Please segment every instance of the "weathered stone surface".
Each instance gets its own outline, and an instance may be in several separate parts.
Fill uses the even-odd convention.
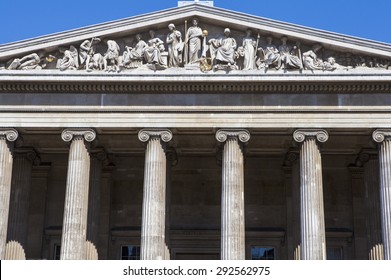
[[[166,206],[166,167],[167,161],[164,148],[163,143],[169,142],[172,138],[172,133],[168,130],[151,130],[145,129],[138,132],[139,140],[143,142],[147,142],[147,146],[145,154],[144,187],[143,202],[142,221],[141,244],[141,260],[161,260],[165,259],[169,256],[167,247],[165,243],[165,226],[166,220],[165,216]]]
[[[248,131],[244,130],[220,130],[216,132],[216,138],[219,142],[223,142],[224,146],[222,164],[222,184],[221,227],[221,260],[245,260],[245,226],[244,193],[244,162],[243,153],[240,146],[240,142],[244,143],[249,141],[250,135]]]
[[[3,260],[5,259],[7,231],[10,199],[13,158],[10,148],[8,144],[16,140],[18,136],[18,132],[13,129],[0,129],[0,259]]]
[[[61,254],[60,258],[63,260],[81,260],[86,259],[86,244],[87,224],[88,202],[89,179],[90,173],[90,157],[85,142],[90,142],[94,140],[96,136],[95,132],[90,129],[85,130],[64,130],[61,138],[65,141],[72,141],[69,154],[67,183],[66,188],[64,213],[62,233],[61,250]]]
[[[325,227],[323,193],[322,170],[321,156],[317,142],[324,142],[328,140],[328,133],[324,130],[303,130],[295,130],[293,137],[295,141],[301,143],[300,158],[300,168],[301,182],[300,186],[301,224],[301,242],[300,246],[301,252],[300,256],[302,260],[321,260],[326,259],[326,250]]]
[[[382,236],[384,252],[384,260],[391,260],[391,182],[391,130],[387,129],[379,129],[373,132],[373,138],[376,142],[380,143],[379,155],[380,181],[380,204],[381,214]]]
[[[29,147],[25,149],[18,149],[14,150],[14,156],[11,188],[10,211],[8,224],[7,243],[12,242],[19,245],[17,246],[7,246],[6,258],[13,257],[20,259],[26,259],[25,253],[27,245],[28,226],[29,218],[29,205],[32,176],[32,166],[37,156],[35,151]],[[18,250],[18,252],[7,252],[10,250]]]

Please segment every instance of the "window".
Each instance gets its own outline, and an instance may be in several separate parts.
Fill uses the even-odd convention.
[[[54,250],[53,259],[56,260],[60,260],[61,246],[62,245],[55,244],[54,246]]]
[[[127,245],[123,245],[122,247],[121,245],[121,260],[140,260],[140,246]]]
[[[343,252],[341,247],[327,247],[327,252],[326,250],[327,256],[327,260],[342,260],[343,258]]]
[[[254,260],[274,260],[275,258],[275,249],[271,247],[263,247],[253,246],[255,247],[251,247],[251,259]]]

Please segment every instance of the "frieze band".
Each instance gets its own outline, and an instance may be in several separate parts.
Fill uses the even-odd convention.
[[[302,73],[303,69],[312,72],[321,71],[319,72],[340,70],[349,71],[356,68],[375,69],[389,69],[391,61],[385,58],[349,53],[340,53],[330,50],[325,50],[321,44],[304,45],[299,41],[289,41],[288,36],[281,36],[278,43],[276,37],[262,35],[258,32],[248,28],[243,35],[238,35],[238,32],[227,28],[221,31],[215,31],[216,27],[207,26],[214,31],[212,35],[207,29],[199,27],[199,18],[192,18],[191,26],[187,28],[187,19],[184,25],[179,28],[173,23],[168,24],[168,34],[159,34],[154,30],[142,33],[135,34],[128,38],[114,40],[110,38],[99,38],[95,37],[85,40],[78,45],[61,46],[55,51],[48,53],[42,50],[17,58],[0,63],[0,70],[28,70],[59,69],[60,71],[73,70],[116,72],[127,71],[135,69],[158,71],[170,68],[184,68],[188,70],[198,70],[205,72],[222,70],[228,72],[234,70],[253,70],[259,73],[265,73],[272,69],[276,71]],[[129,41],[133,42],[131,47],[127,45]]]

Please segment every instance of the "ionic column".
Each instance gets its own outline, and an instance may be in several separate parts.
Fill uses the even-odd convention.
[[[250,133],[246,130],[219,130],[216,134],[216,138],[219,142],[224,143],[222,165],[222,187],[221,232],[221,260],[245,260],[245,228],[244,205],[244,159],[241,147],[240,142],[244,143],[249,141],[250,137]]]
[[[9,210],[10,197],[11,189],[11,184],[12,172],[13,158],[11,150],[9,144],[17,139],[18,135],[17,131],[13,129],[0,129],[0,259],[4,260],[5,256],[5,252],[7,233]]]
[[[384,256],[382,240],[381,226],[380,207],[379,175],[379,163],[376,156],[369,155],[368,160],[364,166],[364,177],[366,192],[367,207],[368,211],[367,217],[368,227],[367,229],[369,237],[369,260],[383,260]]]
[[[29,204],[32,176],[32,169],[34,161],[37,156],[35,152],[32,148],[21,148],[14,150],[14,156],[12,177],[11,190],[10,207],[7,236],[6,254],[5,259],[11,259],[26,260],[26,250],[28,229],[29,211]]]
[[[321,260],[326,259],[326,250],[325,231],[322,174],[321,156],[317,142],[326,142],[328,139],[328,134],[325,130],[311,129],[299,129],[294,132],[293,137],[295,141],[301,143],[300,156],[300,173],[301,177],[300,181],[301,221],[301,260]]]
[[[381,219],[382,233],[384,256],[384,260],[391,260],[391,129],[379,129],[374,131],[372,136],[375,141],[379,143],[379,156],[380,178],[380,205]]]
[[[106,158],[106,152],[102,149],[98,149],[90,151],[90,174],[89,191],[88,208],[87,229],[86,260],[99,260],[98,249],[99,236],[100,214],[101,190],[102,182],[102,172],[103,162]]]
[[[62,234],[61,250],[60,257],[63,260],[80,260],[85,259],[86,253],[86,235],[87,221],[88,199],[88,193],[90,170],[90,158],[87,145],[87,142],[91,142],[96,138],[96,133],[90,129],[67,129],[62,132],[62,139],[67,142],[71,142],[68,163],[68,171],[66,187],[65,201]]]
[[[165,129],[144,129],[139,132],[138,137],[140,141],[147,142],[147,146],[145,156],[144,185],[143,199],[142,220],[141,247],[141,254],[140,258],[143,260],[161,260],[166,258],[167,254],[165,240],[165,226],[166,220],[165,216],[166,206],[166,157],[164,143],[169,142],[172,138],[172,131]]]

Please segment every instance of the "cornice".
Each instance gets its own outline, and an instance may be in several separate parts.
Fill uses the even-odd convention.
[[[221,24],[229,24],[230,27],[243,27],[254,28],[267,33],[278,33],[283,34],[292,38],[313,41],[326,45],[334,45],[341,49],[349,49],[353,51],[379,55],[386,57],[391,57],[391,45],[384,43],[374,41],[302,26],[294,24],[278,21],[220,8],[194,4],[190,5],[163,10],[90,26],[22,41],[3,45],[0,45],[0,59],[5,59],[18,54],[32,52],[42,49],[50,50],[56,46],[69,44],[94,37],[100,37],[111,36],[115,34],[125,33],[152,26],[157,26],[170,21],[179,21],[194,16],[206,19]]]

